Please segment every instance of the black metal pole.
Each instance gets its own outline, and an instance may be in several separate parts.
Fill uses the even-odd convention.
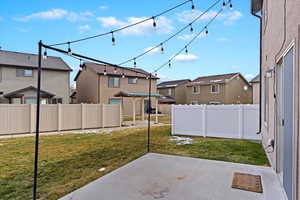
[[[148,98],[149,96],[148,103],[148,143],[147,148],[149,154],[150,151],[150,129],[151,113],[151,81],[152,77],[150,72],[149,77],[149,91]]]
[[[42,50],[42,42],[41,40],[38,44],[38,70],[37,89],[37,93],[36,112],[36,131],[35,150],[34,171],[34,175],[33,194],[33,200],[36,200],[37,198],[37,183],[38,167],[38,163],[39,145],[39,134],[40,116],[40,99],[41,81],[41,68]]]

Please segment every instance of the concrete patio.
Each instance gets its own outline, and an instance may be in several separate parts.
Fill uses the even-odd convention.
[[[257,166],[217,161],[199,159],[184,157],[150,153],[120,168],[61,198],[61,200],[97,200],[101,199],[108,200],[152,200],[156,199],[177,200],[181,200],[185,199],[192,200],[284,200],[284,194],[273,170],[268,167]],[[262,176],[263,193],[255,193],[231,188],[231,185],[234,172],[249,173]]]

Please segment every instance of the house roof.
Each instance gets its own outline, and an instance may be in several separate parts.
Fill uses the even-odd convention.
[[[252,14],[256,14],[257,12],[261,11],[263,3],[263,0],[251,0],[251,12]]]
[[[14,91],[6,94],[3,96],[7,98],[18,96],[20,93],[25,92],[31,90],[37,91],[37,88],[33,86],[28,86],[30,87],[27,87],[20,89]],[[49,92],[42,90],[41,91],[41,96],[44,97],[46,96],[51,97],[55,96],[56,95]]]
[[[251,83],[259,83],[260,81],[260,76],[258,75],[254,77],[250,82]]]
[[[86,68],[90,69],[94,72],[100,75],[104,75],[104,71],[106,70],[107,75],[120,76],[122,76],[124,72],[125,74],[125,76],[133,77],[146,78],[149,74],[150,73],[142,69],[138,68],[121,67],[117,67],[110,65],[98,64],[89,62],[85,62],[84,64]],[[75,77],[74,80],[75,82],[79,76],[81,72],[80,70]],[[159,79],[159,78],[153,75],[152,74],[152,79]],[[116,73],[115,71],[116,68]]]
[[[202,85],[219,84],[223,84],[227,81],[232,79],[236,76],[240,76],[248,85],[250,83],[239,73],[230,73],[228,74],[223,74],[207,76],[199,77],[191,82],[188,86],[195,85]]]
[[[164,96],[159,98],[159,103],[175,103],[176,102],[174,98],[169,96]]]
[[[148,97],[149,95],[149,93],[137,92],[119,91],[121,92],[119,92],[114,96],[119,97]],[[161,97],[161,95],[156,93],[153,93],[152,92],[151,97]]]
[[[170,88],[179,86],[179,85],[187,83],[191,81],[190,79],[181,79],[183,80],[179,80],[167,81],[159,83],[157,86],[158,89],[163,88]]]
[[[0,50],[0,65],[11,67],[33,68],[37,68],[38,66],[38,55],[34,54],[25,53],[8,51],[4,50]],[[64,62],[62,58],[58,57],[51,56],[47,56],[47,59],[43,59],[42,62],[42,68],[45,69],[55,70],[66,71],[72,71],[72,69]]]

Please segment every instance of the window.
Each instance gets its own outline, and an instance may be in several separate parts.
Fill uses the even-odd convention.
[[[33,70],[27,69],[16,69],[16,76],[19,77],[32,77],[33,75]]]
[[[268,122],[269,114],[269,81],[266,75],[264,78],[264,121],[267,125]]]
[[[128,84],[137,84],[137,82],[138,78],[128,78]]]
[[[219,93],[219,85],[211,85],[211,93]]]
[[[197,105],[198,103],[198,101],[192,101],[191,104],[193,105]]]
[[[22,99],[20,98],[11,98],[11,104],[22,104]]]
[[[27,104],[36,104],[37,102],[37,101],[36,97],[25,97],[24,99],[24,103]]]
[[[62,98],[53,98],[52,100],[52,104],[62,104]]]
[[[168,95],[171,96],[172,94],[172,89],[170,87],[168,90]]]
[[[193,94],[199,94],[200,92],[200,86],[193,86],[192,91]]]
[[[214,101],[210,101],[209,104],[214,105],[218,105],[222,103],[215,101]]]
[[[109,77],[108,80],[108,87],[111,88],[119,88],[120,86],[120,78],[118,77]]]
[[[109,99],[109,104],[122,104],[122,99],[121,99],[111,98],[113,99]]]

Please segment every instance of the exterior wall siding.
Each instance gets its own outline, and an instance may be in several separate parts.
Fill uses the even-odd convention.
[[[238,76],[237,76],[234,78],[225,85],[226,89],[225,100],[225,104],[252,104],[252,87],[249,87],[249,86],[243,79]],[[245,85],[249,89],[245,90],[244,89]]]
[[[42,70],[42,76],[41,89],[56,95],[59,98],[63,98],[63,103],[69,103],[70,86],[69,79],[69,72],[67,71]],[[37,70],[33,69],[33,77],[16,77],[16,68],[12,67],[6,67],[0,66],[1,71],[0,86],[0,91],[7,93],[12,92],[16,90],[22,89],[26,87],[31,86],[37,87]],[[1,98],[2,103],[8,103],[8,99]]]
[[[294,199],[298,200],[300,196],[299,183],[299,175],[300,171],[299,158],[299,83],[299,39],[299,31],[300,17],[299,13],[300,7],[300,2],[293,0],[286,0],[286,17],[285,14],[285,1],[277,1],[265,0],[263,3],[263,15],[262,20],[263,24],[262,29],[262,71],[263,73],[261,77],[266,77],[266,71],[272,68],[276,67],[279,58],[293,42],[294,44],[295,53],[294,72],[295,76],[293,81],[294,91],[294,135],[295,153],[293,156],[295,161],[293,170],[295,179],[293,191]],[[267,146],[269,140],[274,139],[276,140],[276,125],[277,127],[275,109],[274,89],[275,77],[274,75],[266,80],[269,82],[269,92],[268,90],[269,100],[267,105],[262,104],[262,110],[264,111],[266,105],[269,111],[266,116],[262,111],[262,131],[263,145]],[[276,168],[276,163],[277,159],[276,152],[276,144],[273,152],[269,152],[268,155],[274,169]],[[262,103],[266,97],[266,95],[263,91]],[[266,84],[263,78],[262,87],[263,89]],[[286,19],[286,27],[285,24],[285,17]],[[266,121],[263,119],[269,119]]]

